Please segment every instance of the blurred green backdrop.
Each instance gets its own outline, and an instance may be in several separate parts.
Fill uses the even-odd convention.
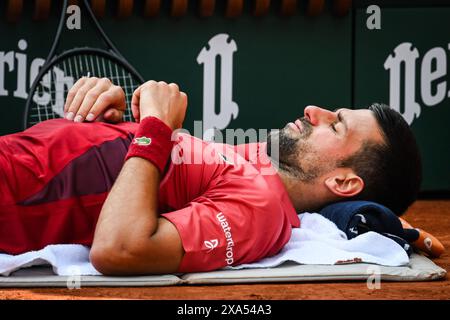
[[[232,100],[238,105],[239,111],[237,118],[230,121],[227,128],[279,128],[302,114],[305,106],[313,104],[332,109],[339,107],[362,108],[373,102],[384,102],[389,104],[394,64],[398,64],[400,81],[396,89],[400,98],[399,111],[406,114],[411,110],[404,90],[408,79],[404,78],[406,63],[398,59],[392,63],[391,70],[385,67],[386,60],[401,43],[411,43],[411,50],[417,49],[418,57],[414,59],[415,71],[414,97],[422,112],[410,122],[423,152],[425,175],[423,191],[450,191],[450,130],[446,122],[450,117],[450,94],[447,87],[449,54],[450,7],[414,7],[406,2],[391,7],[380,4],[381,29],[368,29],[367,20],[371,15],[366,12],[367,5],[356,5],[346,16],[336,16],[331,11],[331,1],[327,1],[323,12],[315,17],[306,15],[306,1],[299,1],[296,13],[290,17],[279,15],[279,1],[273,1],[268,13],[260,17],[253,16],[251,1],[245,1],[243,14],[235,18],[225,18],[225,1],[217,1],[213,17],[202,18],[197,13],[197,1],[189,1],[188,13],[176,19],[170,15],[170,1],[163,1],[159,15],[150,19],[142,15],[143,1],[135,1],[133,14],[126,19],[116,18],[117,1],[107,1],[105,16],[99,20],[104,29],[125,57],[145,78],[175,82],[189,95],[189,110],[184,127],[192,132],[194,121],[203,119],[203,65],[196,60],[203,47],[209,48],[208,41],[218,34],[227,34],[236,44],[237,50],[233,53],[232,76]],[[21,18],[15,23],[6,22],[6,1],[1,1],[0,12],[4,13],[0,19],[0,135],[21,131],[26,97],[17,92],[18,82],[26,80],[27,90],[31,84],[29,71],[32,61],[37,58],[45,58],[51,46],[59,16],[59,5],[53,3],[49,19],[34,22],[32,1],[25,1]],[[424,56],[434,47],[441,47],[445,51],[446,74],[430,82],[430,86],[424,87],[423,75],[443,66],[430,55],[429,65],[423,63]],[[80,31],[66,33],[60,44],[64,48],[97,43],[98,38],[87,26]],[[422,100],[423,91],[430,91],[429,95],[434,96],[439,83],[445,83],[445,97],[431,107]],[[25,54],[26,68],[21,68],[15,57],[12,69],[5,61],[8,54]],[[216,81],[215,109],[219,108],[220,81]],[[19,46],[20,39],[26,40],[26,48]],[[216,66],[220,65],[220,59],[216,59]],[[221,74],[217,71],[216,80]]]

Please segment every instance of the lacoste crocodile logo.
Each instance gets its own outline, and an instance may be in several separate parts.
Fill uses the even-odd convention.
[[[151,138],[148,138],[144,136],[143,137],[139,137],[135,138],[134,137],[133,144],[136,144],[140,146],[147,146],[151,144],[152,140]]]

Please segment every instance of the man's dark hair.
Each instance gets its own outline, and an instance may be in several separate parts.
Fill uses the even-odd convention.
[[[352,168],[364,181],[365,186],[361,193],[352,199],[372,201],[379,203],[389,208],[398,216],[402,215],[416,199],[421,186],[422,176],[422,165],[420,153],[414,136],[408,124],[398,112],[383,104],[375,103],[367,108],[372,111],[380,128],[384,140],[383,144],[370,141],[365,142],[360,150],[350,157],[340,163],[340,166]]]

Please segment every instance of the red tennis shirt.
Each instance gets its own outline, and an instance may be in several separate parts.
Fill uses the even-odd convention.
[[[160,214],[175,225],[180,235],[185,253],[179,271],[188,272],[215,270],[226,266],[252,262],[278,253],[290,238],[292,227],[299,227],[300,222],[282,182],[271,165],[265,151],[265,143],[257,143],[234,146],[203,141],[187,134],[180,133],[175,136],[175,142],[168,168],[160,184],[158,197]],[[135,123],[126,122],[114,125],[105,123],[75,123],[61,118],[40,123],[22,132],[0,137],[0,252],[15,254],[40,249],[49,244],[73,243],[91,246],[96,223],[103,203],[122,167],[128,148],[138,127]]]

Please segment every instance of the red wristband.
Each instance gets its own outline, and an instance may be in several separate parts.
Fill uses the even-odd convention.
[[[153,163],[162,174],[173,146],[173,141],[171,141],[172,130],[162,121],[155,117],[146,117],[140,122],[139,127],[129,148],[125,160],[127,160],[132,157],[141,157]]]

